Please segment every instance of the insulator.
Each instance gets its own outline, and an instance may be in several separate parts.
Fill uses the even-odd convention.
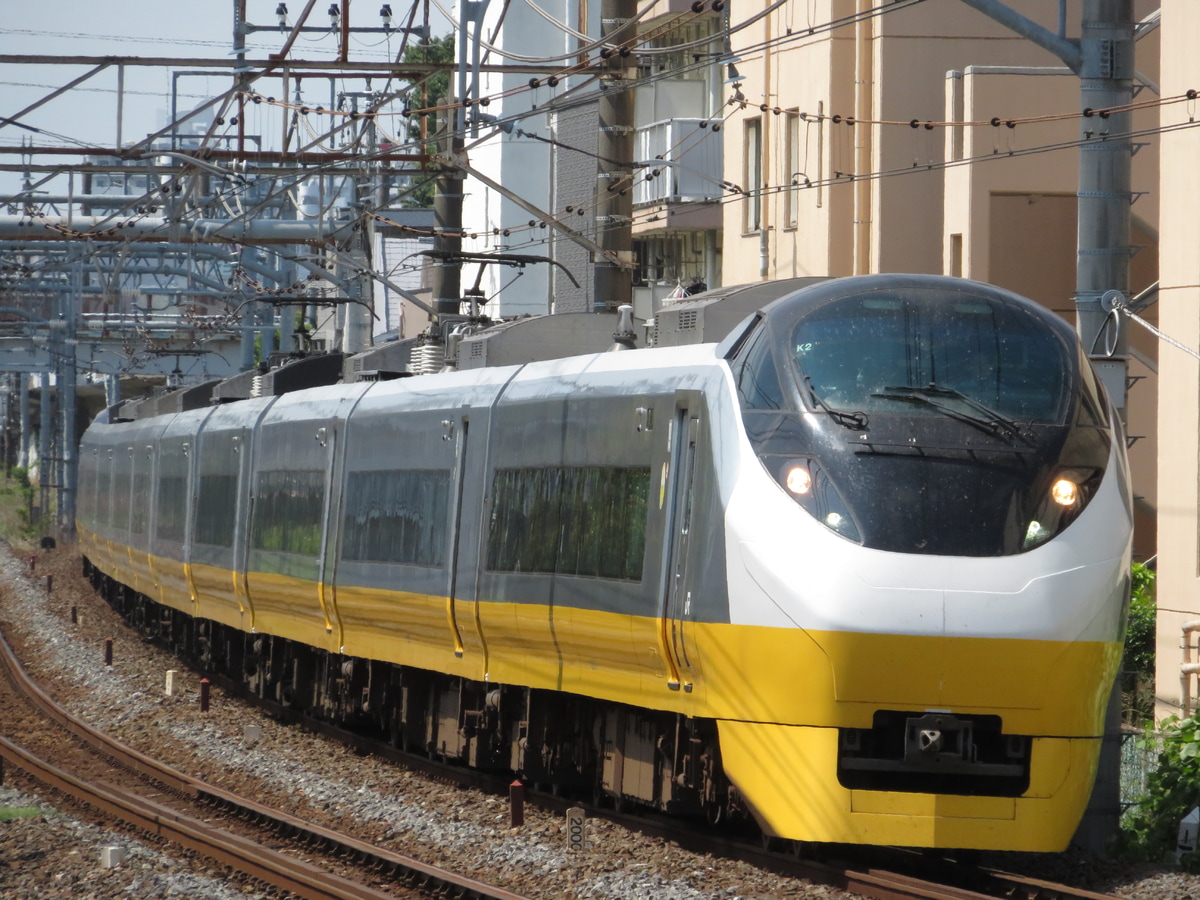
[[[434,374],[441,371],[445,362],[445,350],[443,344],[427,343],[417,347],[414,352],[414,368],[417,374]]]

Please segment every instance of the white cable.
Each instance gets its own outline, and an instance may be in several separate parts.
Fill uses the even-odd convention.
[[[552,24],[560,30],[585,42],[591,42],[590,36],[573,28],[567,24],[554,17],[548,12],[540,7],[534,0],[524,0],[525,4],[540,16]]]
[[[1132,312],[1125,308],[1120,308],[1120,312],[1124,313],[1128,317],[1144,327],[1161,340],[1182,351],[1195,359],[1200,360],[1200,353],[1185,345],[1181,342],[1165,334],[1153,325]]]
[[[601,39],[562,55],[554,56],[527,56],[506,51],[485,41],[479,41],[482,47],[504,58],[520,62],[538,63],[566,61],[574,58],[603,46],[606,42]],[[650,0],[646,7],[629,20],[629,25],[638,22],[648,14],[655,5],[655,0]],[[451,21],[455,21],[453,14],[438,0],[433,0],[434,5]],[[787,0],[779,0],[780,3]]]

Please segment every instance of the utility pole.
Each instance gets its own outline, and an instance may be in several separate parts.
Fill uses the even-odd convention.
[[[612,311],[632,302],[632,271],[634,267],[632,236],[634,117],[634,82],[637,74],[636,59],[626,44],[636,36],[631,22],[636,14],[636,0],[601,0],[601,34],[604,42],[598,118],[596,227],[598,243],[611,254],[609,258],[594,257],[593,302],[595,311]]]
[[[58,385],[60,398],[61,436],[59,455],[61,470],[58,492],[58,532],[61,537],[70,539],[75,536],[76,490],[78,479],[78,465],[76,441],[76,384],[78,373],[76,354],[77,342],[76,337],[77,325],[82,304],[83,260],[79,259],[72,270],[72,290],[63,295],[62,317],[64,334],[61,361],[61,374]]]

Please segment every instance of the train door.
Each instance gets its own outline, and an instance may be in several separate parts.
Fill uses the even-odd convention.
[[[339,433],[332,420],[328,426],[318,429],[318,440],[326,450],[324,470],[326,478],[318,571],[318,593],[326,634],[331,636],[327,649],[333,652],[341,652],[343,641],[336,603],[336,558],[340,520],[340,512],[335,498],[341,494],[342,472],[340,463],[345,457],[337,451]]]
[[[451,638],[456,657],[469,658],[474,677],[485,678],[488,671],[487,646],[480,621],[478,592],[479,554],[477,549],[481,525],[477,512],[482,506],[484,468],[479,458],[485,450],[485,444],[479,440],[479,435],[486,435],[490,411],[484,408],[472,409],[464,407],[454,423],[444,423],[444,427],[452,426],[455,434],[443,437],[456,440],[456,449],[452,499],[450,539],[451,543],[447,611]]]
[[[670,430],[666,498],[666,517],[664,534],[660,616],[660,642],[668,670],[668,688],[691,693],[693,686],[693,667],[689,656],[688,635],[692,604],[687,571],[695,494],[697,449],[702,432],[699,416],[702,408],[699,395],[694,392],[678,392]]]

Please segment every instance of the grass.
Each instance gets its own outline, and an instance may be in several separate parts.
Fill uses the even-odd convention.
[[[36,546],[40,530],[30,522],[30,510],[34,489],[29,480],[27,470],[17,467],[6,473],[0,473],[0,539],[8,543],[15,551],[22,552],[31,550]]]
[[[34,818],[41,815],[41,810],[36,807],[14,807],[0,806],[0,823],[11,821],[17,819]]]

